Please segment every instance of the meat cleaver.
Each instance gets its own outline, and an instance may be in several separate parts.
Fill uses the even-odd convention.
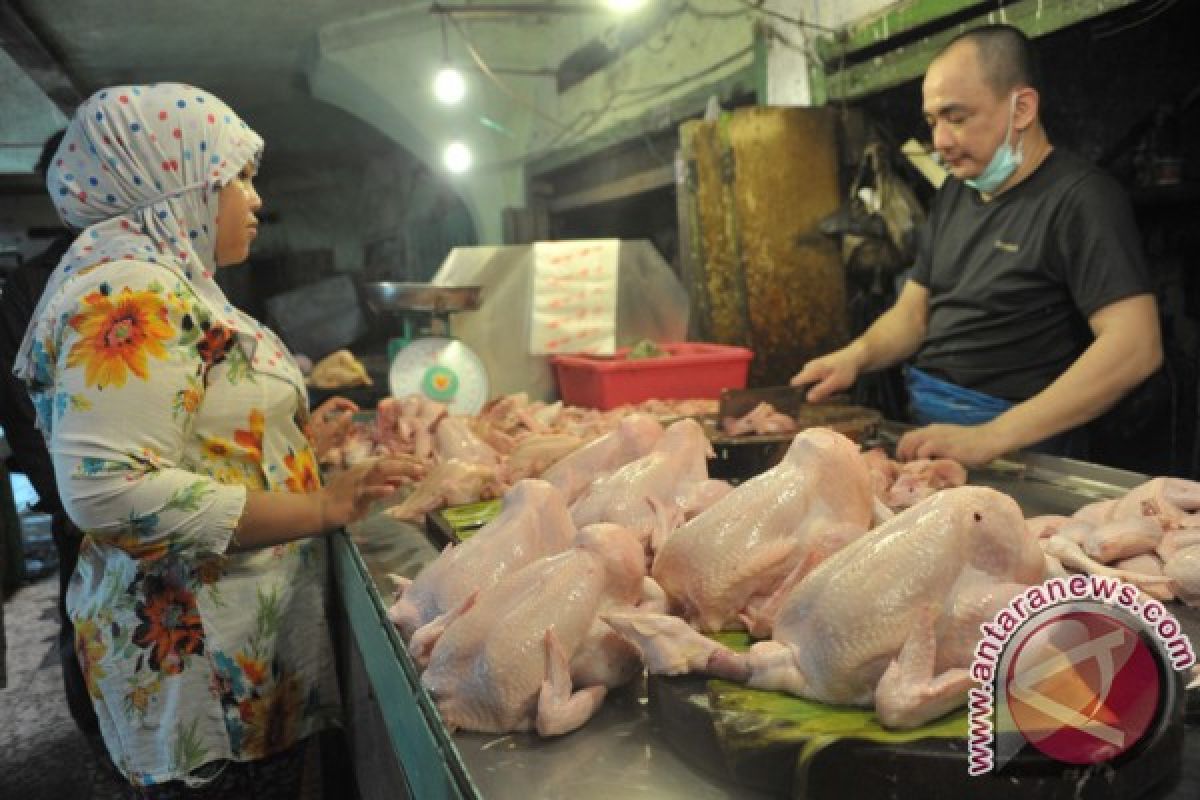
[[[794,417],[798,416],[802,407],[808,404],[805,398],[810,386],[794,386],[787,385],[744,389],[727,389],[722,391],[719,400],[717,420],[741,417],[753,410],[759,404],[765,402],[769,404],[779,412]],[[835,405],[848,403],[849,399],[846,395],[838,394],[821,401],[820,405]]]

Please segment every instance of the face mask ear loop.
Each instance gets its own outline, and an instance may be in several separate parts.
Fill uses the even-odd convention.
[[[1023,132],[1017,131],[1017,142],[1014,144],[1010,144],[1015,125],[1015,113],[1018,97],[1015,91],[1011,96],[1010,111],[1010,115],[1004,141],[1004,144],[1009,145],[1018,164],[1023,160]]]

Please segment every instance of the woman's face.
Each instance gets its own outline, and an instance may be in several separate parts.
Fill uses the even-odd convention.
[[[235,178],[219,190],[216,226],[215,262],[218,268],[243,263],[249,255],[250,242],[257,236],[258,221],[254,213],[261,208],[262,202],[253,185],[255,166],[249,163]]]

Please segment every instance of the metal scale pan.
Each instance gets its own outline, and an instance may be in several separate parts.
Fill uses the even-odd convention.
[[[481,360],[466,344],[447,335],[419,335],[392,356],[389,371],[389,387],[393,396],[400,397],[416,393],[447,405],[453,413],[476,414],[488,399],[488,377]],[[431,333],[440,334],[450,330],[446,315],[453,312],[477,310],[481,304],[481,286],[448,287],[422,283],[375,282],[364,285],[364,293],[369,307],[377,313],[402,315],[427,314],[432,316]]]
[[[436,314],[477,310],[481,304],[481,286],[444,287],[425,283],[391,282],[372,282],[364,285],[364,293],[369,307],[378,313],[393,312],[424,312]]]

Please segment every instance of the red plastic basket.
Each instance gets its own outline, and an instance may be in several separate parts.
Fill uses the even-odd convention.
[[[606,409],[651,399],[718,398],[724,388],[744,388],[753,351],[742,347],[704,343],[683,342],[659,345],[670,355],[658,358],[627,360],[628,348],[621,349],[611,356],[557,355],[552,360],[561,397],[569,405]]]

